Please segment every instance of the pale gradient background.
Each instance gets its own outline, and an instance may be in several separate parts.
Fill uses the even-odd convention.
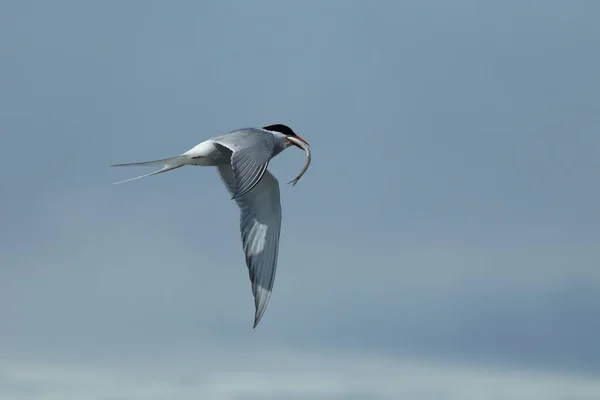
[[[0,398],[9,400],[300,399],[600,399],[600,2],[594,1],[207,1],[5,1],[0,1],[0,182]],[[108,164],[168,157],[179,154],[208,137],[234,128],[286,122],[313,145],[313,164],[298,186],[284,185],[302,168],[304,153],[291,149],[276,158],[269,169],[281,180],[284,217],[278,272],[272,301],[258,329],[252,330],[253,304],[239,239],[237,210],[213,169],[189,168],[119,186],[110,184],[149,170],[109,169]]]

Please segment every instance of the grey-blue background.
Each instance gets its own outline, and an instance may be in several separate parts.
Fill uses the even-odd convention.
[[[415,398],[484,398],[506,391],[510,398],[564,398],[600,395],[600,72],[600,3],[592,1],[303,1],[124,1],[4,1],[0,3],[0,150],[2,160],[0,210],[0,393],[13,399],[65,399],[85,380],[84,398],[267,398],[299,394],[300,398],[395,398],[402,393]],[[253,302],[239,241],[237,210],[213,169],[189,168],[119,186],[110,184],[148,170],[112,170],[106,165],[175,156],[213,135],[241,127],[266,125],[286,122],[313,146],[313,164],[298,186],[281,185],[284,217],[277,278],[271,303],[258,329],[252,330]],[[284,183],[295,177],[305,159],[301,152],[291,149],[276,158],[269,169]],[[456,373],[459,364],[468,371],[445,382],[440,367]],[[536,373],[541,380],[530,388],[521,378]],[[114,382],[93,368],[120,372]],[[141,393],[160,377],[164,385]],[[134,383],[142,373],[147,386]]]

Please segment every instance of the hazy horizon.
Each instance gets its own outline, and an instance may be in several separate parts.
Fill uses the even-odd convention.
[[[266,1],[84,2],[3,1],[0,5],[0,152],[3,157],[0,238],[0,397],[13,400],[222,399],[478,399],[588,399],[600,397],[600,208],[600,56],[598,50],[600,3],[547,1],[486,3],[472,1],[282,2]],[[239,127],[286,123],[312,145],[312,166],[296,186],[286,185],[304,165],[304,153],[292,148],[277,156],[268,168],[280,181],[283,216],[278,268],[271,302],[257,328],[253,331],[254,304],[238,233],[238,211],[213,168],[187,168],[120,185],[111,184],[150,169],[110,169],[111,164],[175,156],[210,137]]]

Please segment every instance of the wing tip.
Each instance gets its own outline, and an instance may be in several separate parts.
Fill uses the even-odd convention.
[[[253,325],[253,329],[256,329],[264,313],[264,310],[261,312],[258,308],[255,313],[255,317]]]
[[[271,290],[263,289],[265,291],[264,296],[260,296],[256,291],[255,298],[255,315],[253,329],[255,329],[260,322],[267,308],[271,295]]]

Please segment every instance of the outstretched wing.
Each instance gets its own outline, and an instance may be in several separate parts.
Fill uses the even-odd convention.
[[[282,211],[281,210],[279,185],[277,180],[269,171],[265,171],[263,177],[256,185],[253,190],[235,199],[240,211],[240,226],[243,248],[248,269],[255,301],[255,313],[254,328],[256,327],[265,311],[270,298],[274,282],[277,263]],[[235,171],[228,165],[218,167],[219,174],[224,183],[231,194],[236,190],[236,180]]]
[[[262,178],[266,171],[274,150],[275,142],[273,135],[265,131],[253,128],[248,128],[231,132],[225,135],[214,138],[212,140],[232,151],[231,164],[235,178],[233,191],[230,191],[233,200],[244,195],[254,188]]]

